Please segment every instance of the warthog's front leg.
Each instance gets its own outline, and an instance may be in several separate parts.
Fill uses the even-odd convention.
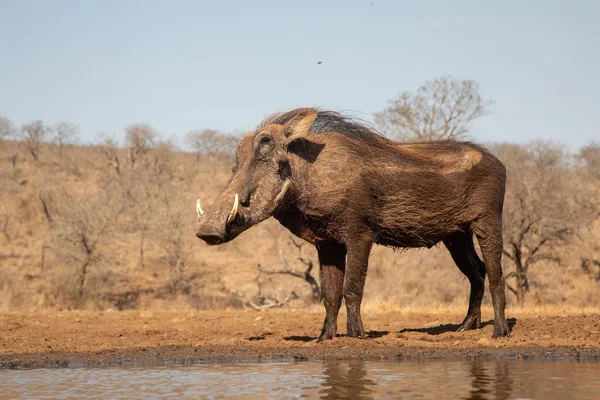
[[[342,290],[344,279],[346,252],[345,245],[336,243],[317,244],[318,257],[319,255],[320,269],[321,292],[326,311],[326,315],[323,327],[318,342],[336,337],[337,328],[337,319],[342,300]]]
[[[372,234],[366,234],[358,235],[347,242],[347,264],[343,287],[343,294],[347,310],[347,333],[349,337],[356,337],[365,338],[364,329],[360,313],[361,304],[368,265],[368,260],[373,241]]]

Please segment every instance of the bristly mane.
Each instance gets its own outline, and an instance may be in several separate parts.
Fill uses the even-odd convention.
[[[315,108],[299,108],[284,112],[271,114],[262,121],[258,127],[259,130],[270,124],[276,124],[283,125],[302,112],[311,111],[317,111],[317,117],[311,127],[311,132],[316,133],[320,133],[335,132],[340,134],[354,142],[354,147],[360,152],[364,152],[365,148],[360,146],[368,145],[380,148],[392,149],[403,152],[405,157],[418,158],[420,157],[413,152],[406,152],[403,145],[417,145],[426,143],[433,153],[447,152],[452,149],[457,151],[465,146],[468,146],[488,155],[495,158],[490,152],[477,143],[470,141],[458,141],[454,139],[447,139],[428,142],[422,142],[400,143],[388,138],[364,121],[340,114],[340,113],[328,110],[322,110]]]
[[[307,108],[299,108],[286,112],[273,114],[264,119],[258,127],[258,130],[270,124],[278,124],[282,125],[288,122],[294,117],[303,111],[314,110],[318,112],[317,117],[311,127],[311,131],[315,133],[337,132],[351,139],[374,143],[388,142],[388,139],[364,122],[349,117],[333,111]]]

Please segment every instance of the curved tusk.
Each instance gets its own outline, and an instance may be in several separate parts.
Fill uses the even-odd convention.
[[[204,216],[204,212],[201,206],[200,199],[198,199],[196,205],[196,209],[199,219],[203,214]]]
[[[283,199],[289,188],[291,184],[290,180],[288,178],[284,183],[281,189],[274,202],[276,208]]]
[[[234,203],[231,212],[230,212],[227,220],[227,224],[232,223],[235,218],[237,214],[239,203],[239,198],[237,193],[235,194]]]

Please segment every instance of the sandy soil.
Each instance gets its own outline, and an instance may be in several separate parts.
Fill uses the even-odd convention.
[[[451,311],[426,313],[410,312],[363,313],[363,319],[370,336],[364,340],[339,336],[334,340],[317,344],[316,340],[324,315],[322,311],[273,310],[264,312],[246,311],[170,312],[65,312],[0,315],[0,367],[19,367],[183,363],[283,360],[362,359],[392,359],[411,358],[426,359],[475,358],[559,358],[600,360],[600,314],[555,316],[530,314],[508,314],[513,330],[511,338],[493,339],[491,320],[480,330],[461,333],[453,332],[463,313]],[[345,315],[340,315],[338,332],[345,332]]]

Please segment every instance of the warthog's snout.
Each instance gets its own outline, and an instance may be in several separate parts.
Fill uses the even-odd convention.
[[[203,224],[198,230],[196,234],[197,237],[205,242],[210,245],[217,245],[223,243],[225,239],[224,234],[221,230],[213,226],[207,224]]]

